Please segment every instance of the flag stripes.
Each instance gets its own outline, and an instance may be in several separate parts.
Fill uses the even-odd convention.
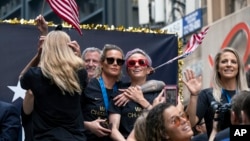
[[[61,18],[70,24],[77,29],[78,32],[82,35],[81,29],[79,23],[79,18],[78,7],[75,1],[76,0],[47,0],[47,1],[54,12]]]
[[[184,54],[189,54],[193,52],[202,42],[202,41],[204,38],[208,30],[208,26],[204,31],[202,31],[198,34],[193,34],[190,39],[186,47],[186,50],[185,50]]]

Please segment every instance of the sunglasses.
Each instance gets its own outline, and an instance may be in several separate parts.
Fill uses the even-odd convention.
[[[136,64],[137,62],[139,65],[140,66],[148,66],[148,61],[145,59],[139,59],[137,60],[128,60],[127,62],[127,66],[130,67],[134,67]]]
[[[120,66],[122,66],[124,64],[125,60],[121,59],[117,58],[119,59],[111,58],[113,57],[108,57],[106,58],[107,64],[111,65],[112,64],[116,61],[116,64]]]
[[[189,116],[184,112],[179,116],[173,116],[171,119],[171,124],[175,125],[176,127],[180,126],[181,122],[181,118],[187,120],[189,119]]]

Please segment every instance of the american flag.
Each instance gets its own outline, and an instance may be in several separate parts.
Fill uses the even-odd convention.
[[[175,57],[172,59],[154,68],[154,70],[155,70],[167,64],[171,63],[176,60],[181,59],[186,57],[195,51],[195,50],[202,42],[202,41],[207,33],[209,28],[210,27],[205,28],[204,30],[197,34],[193,34],[188,42],[185,50],[184,53],[176,57]]]
[[[70,24],[77,29],[78,33],[82,35],[82,32],[79,23],[79,16],[78,7],[75,1],[76,0],[47,0],[47,1],[52,9],[57,15]]]
[[[208,27],[203,30],[205,31],[201,31],[201,32],[197,34],[193,34],[190,39],[186,47],[186,50],[184,52],[184,56],[186,56],[192,53],[202,42],[202,41],[204,38],[209,28],[210,27]]]

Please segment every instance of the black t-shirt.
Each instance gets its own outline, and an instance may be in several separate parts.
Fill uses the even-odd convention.
[[[83,121],[82,112],[81,114],[80,95],[77,93],[71,95],[67,92],[63,95],[60,89],[47,78],[43,76],[42,72],[40,67],[32,67],[25,73],[21,79],[21,84],[22,88],[27,89],[25,90],[31,89],[33,93],[34,97],[34,108],[32,114],[32,118],[33,122],[32,126],[33,130],[34,140],[55,140],[66,141],[70,140],[73,141],[77,141],[81,140],[82,141],[86,140],[84,133]],[[84,90],[87,84],[87,71],[82,69],[77,72],[78,74],[81,86]]]
[[[98,79],[95,78],[90,80],[84,92],[84,94],[82,100],[82,111],[84,118],[85,121],[91,121],[95,120],[99,117],[102,119],[106,119],[108,118],[107,115],[104,103],[101,88]],[[106,88],[107,93],[108,97],[113,91],[114,90],[107,89]]]
[[[97,119],[98,118],[104,119],[108,119],[108,114],[107,114],[103,98],[101,87],[97,78],[94,78],[90,80],[84,92],[84,94],[81,99],[82,99],[82,111],[84,118],[85,121],[92,121]],[[107,141],[112,140],[108,137],[104,137],[100,138],[95,135],[89,131],[87,129],[85,133],[87,137],[87,140],[90,141]],[[107,94],[109,101],[111,95],[116,95],[117,93],[118,92],[112,89],[106,89]],[[117,87],[120,87],[120,82],[117,82]]]
[[[139,104],[131,100],[124,106],[121,106],[119,107],[113,104],[116,102],[112,100],[116,95],[112,96],[111,97],[109,111],[111,113],[116,113],[121,115],[119,130],[122,135],[123,135],[126,139],[132,130],[134,126],[134,124],[137,118],[141,113],[143,109],[143,107]],[[161,91],[156,91],[158,92],[144,93],[144,95],[145,99],[150,103],[152,104],[155,97],[157,97],[160,92]],[[126,88],[129,86],[125,87],[124,86],[128,85],[126,84],[123,85],[124,88]]]
[[[197,105],[197,109],[196,114],[200,121],[203,117],[204,118],[206,125],[207,132],[208,136],[209,137],[212,131],[213,125],[214,111],[211,105],[211,102],[215,100],[212,93],[213,93],[213,89],[212,88],[208,88],[201,91],[198,97]],[[223,94],[222,93],[220,102],[223,106],[223,104],[228,103],[227,97]],[[230,98],[231,97],[235,94],[235,91],[233,91],[225,90],[225,92],[229,94]],[[230,122],[230,116],[225,116],[223,121]]]

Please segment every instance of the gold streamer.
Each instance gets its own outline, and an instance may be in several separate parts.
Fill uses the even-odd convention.
[[[180,97],[182,103],[184,101],[183,90],[183,85],[182,80],[181,82],[183,76],[182,75],[182,69],[184,62],[181,58],[179,61],[178,59],[178,83],[177,81],[178,85],[178,94]],[[183,45],[183,43],[181,39],[179,37],[178,42],[178,53],[179,55],[183,54],[183,49],[182,51]]]
[[[82,29],[93,30],[106,30],[113,31],[130,32],[148,33],[161,34],[167,34],[167,31],[165,30],[151,30],[153,29],[139,27],[139,28],[132,27],[126,28],[124,26],[120,26],[116,27],[112,25],[111,26],[99,24],[80,24],[80,28]],[[36,25],[35,20],[33,19],[27,20],[23,19],[19,19],[15,18],[14,19],[6,20],[0,20],[0,23],[19,24],[28,25]],[[66,22],[63,22],[62,25],[65,28],[72,28],[72,26]],[[48,22],[48,26],[54,27],[58,26],[52,22]]]
[[[131,32],[147,33],[162,34],[167,34],[167,30],[154,30],[147,28],[139,27],[137,28],[133,27],[125,28],[124,26],[120,26],[116,27],[112,25],[111,26],[99,24],[80,24],[80,28],[82,29],[89,30],[105,30],[112,31]],[[178,94],[180,97],[182,102],[184,101],[183,90],[183,85],[181,81],[182,77],[182,67],[184,63],[184,61],[182,60],[178,60]],[[0,23],[19,24],[28,25],[36,25],[36,24],[34,19],[27,20],[14,18],[15,19],[5,20],[0,20]],[[182,49],[183,45],[181,39],[178,39],[178,53],[179,55],[183,53]],[[66,22],[63,22],[62,25],[65,28],[72,28],[72,26]],[[57,25],[52,22],[48,22],[48,26],[51,27],[56,27]]]

